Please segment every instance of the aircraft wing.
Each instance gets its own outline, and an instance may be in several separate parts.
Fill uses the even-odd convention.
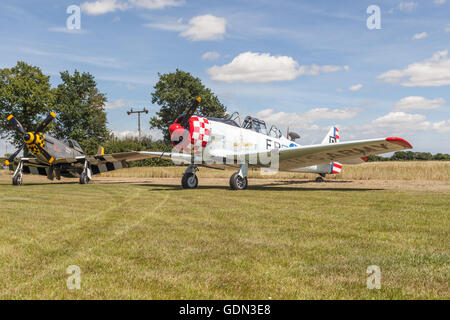
[[[412,147],[406,140],[399,138],[392,137],[390,138],[385,138],[366,140],[343,142],[325,145],[325,144],[287,148],[279,149],[279,170],[286,170],[333,162],[349,162],[357,158],[363,158],[372,155],[387,153],[408,149],[412,149]],[[226,157],[244,158],[248,161],[257,157],[259,165],[263,164],[260,159],[270,159],[270,152],[264,153],[252,154],[250,153],[229,155]]]
[[[21,160],[24,164],[26,164],[44,166],[40,161],[35,158],[15,158],[13,162],[13,165],[18,165]],[[3,163],[3,165],[8,158],[0,158],[1,163]]]
[[[102,155],[88,156],[87,157],[87,158],[91,164],[95,164],[105,162],[111,162],[122,161],[129,162],[143,160],[148,159],[153,157],[138,151],[131,151],[129,152],[115,153]]]
[[[175,163],[186,164],[190,164],[192,158],[190,154],[163,152],[162,152],[140,151],[141,154],[151,158],[156,158],[156,157],[165,159],[166,160],[171,160],[175,162]]]
[[[148,159],[154,157],[143,153],[138,151],[133,151],[129,152],[115,153],[111,154],[97,155],[79,156],[75,157],[57,158],[54,162],[54,164],[61,164],[80,163],[84,163],[85,160],[88,160],[90,164],[98,165],[104,163],[125,162],[129,162],[143,160]]]

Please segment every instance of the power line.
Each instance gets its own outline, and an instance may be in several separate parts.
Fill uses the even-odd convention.
[[[149,112],[148,110],[144,108],[143,110],[135,111],[134,111],[132,107],[131,110],[126,112],[129,115],[134,114],[138,114],[138,125],[139,139],[139,143],[141,140],[141,113],[145,113],[148,114]]]

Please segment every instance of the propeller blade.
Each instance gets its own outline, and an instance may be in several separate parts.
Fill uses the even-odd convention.
[[[13,128],[18,131],[22,133],[23,134],[27,133],[26,132],[20,122],[12,115],[9,115],[7,119],[12,128]]]
[[[54,158],[43,148],[40,145],[36,144],[37,146],[40,150],[42,154],[45,157],[49,164],[52,164],[54,162]]]
[[[40,125],[36,130],[35,132],[39,133],[43,131],[50,123],[56,116],[57,115],[53,112],[51,112],[47,117]]]
[[[17,156],[24,148],[26,146],[25,142],[16,152],[9,157],[9,159],[5,161],[5,165],[9,166],[14,160]]]
[[[198,97],[194,102],[190,108],[189,108],[184,117],[180,122],[180,124],[182,127],[186,127],[187,123],[188,125],[189,120],[194,113],[195,113],[199,106],[202,100],[201,97]]]

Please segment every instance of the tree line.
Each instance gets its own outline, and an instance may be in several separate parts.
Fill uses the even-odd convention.
[[[56,113],[57,117],[47,129],[48,133],[58,139],[71,139],[76,140],[87,154],[94,154],[97,150],[99,145],[105,145],[105,152],[110,153],[120,150],[124,151],[148,149],[157,150],[162,150],[170,145],[170,138],[168,132],[168,127],[190,104],[196,97],[201,96],[203,101],[199,111],[207,116],[223,117],[226,113],[226,108],[212,92],[202,84],[200,79],[194,77],[189,73],[177,69],[175,73],[159,74],[159,80],[154,87],[151,96],[152,103],[157,103],[160,107],[159,111],[150,120],[151,127],[161,129],[164,134],[164,141],[153,141],[148,138],[139,142],[128,138],[120,143],[107,127],[107,120],[105,107],[108,97],[98,89],[94,76],[87,72],[80,72],[76,70],[71,73],[67,71],[60,72],[60,84],[52,88],[50,82],[50,76],[44,74],[39,67],[30,65],[22,61],[18,61],[14,67],[0,69],[0,137],[18,147],[23,143],[23,137],[15,131],[11,129],[6,119],[11,113],[19,120],[27,131],[33,131],[44,118],[52,111]]]
[[[430,153],[424,152],[400,151],[394,153],[391,157],[386,157],[375,155],[369,156],[367,162],[386,161],[430,161],[434,160],[435,161],[450,161],[450,155],[446,154],[438,153],[434,155]]]

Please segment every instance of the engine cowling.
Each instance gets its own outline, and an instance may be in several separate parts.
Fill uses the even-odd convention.
[[[170,126],[169,131],[171,136],[171,140],[174,147],[181,152],[186,152],[191,153],[192,151],[196,153],[201,153],[203,149],[207,146],[211,135],[211,125],[208,119],[203,117],[197,116],[192,116],[189,120],[188,128],[184,128],[177,120]]]

